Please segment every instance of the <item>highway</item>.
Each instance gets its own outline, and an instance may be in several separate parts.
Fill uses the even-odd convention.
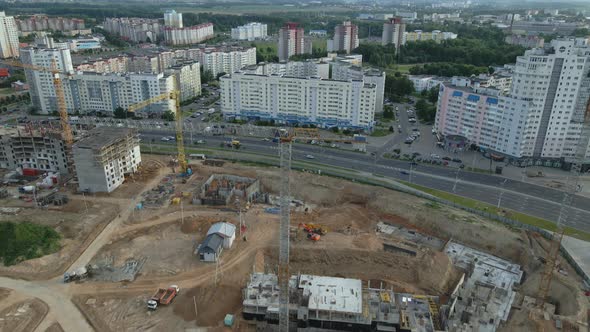
[[[383,158],[378,154],[372,157],[368,154],[338,149],[328,148],[305,144],[293,144],[293,160],[310,161],[305,155],[315,156],[312,162],[329,166],[335,166],[370,173],[381,176],[408,181],[419,185],[452,193],[459,195],[495,205],[500,201],[501,207],[550,220],[555,222],[558,218],[563,195],[562,191],[504,178],[499,176],[461,171],[455,168],[451,168],[423,165],[411,166],[410,162]],[[569,215],[566,225],[583,231],[590,232],[590,199],[577,196],[573,202],[573,210]],[[259,138],[248,138],[243,137],[238,138],[248,154],[279,155],[276,143],[265,141]],[[220,143],[227,141],[229,137],[219,136],[209,136],[193,135],[193,141],[206,140],[204,145],[191,145],[196,148],[201,147],[210,147],[219,148]],[[154,130],[141,130],[142,140],[147,141],[153,139],[156,144],[167,143],[159,141],[162,136],[169,136],[170,132]],[[191,143],[187,140],[186,145],[190,147]]]

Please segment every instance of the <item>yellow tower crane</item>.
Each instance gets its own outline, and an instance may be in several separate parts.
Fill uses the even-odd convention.
[[[47,72],[51,73],[56,95],[58,112],[60,116],[60,120],[63,138],[66,146],[66,151],[68,155],[67,162],[68,170],[71,175],[75,177],[73,163],[72,153],[73,135],[69,120],[65,98],[65,94],[62,83],[61,75],[69,75],[69,73],[61,71],[57,66],[55,59],[52,59],[51,68],[42,67],[33,65],[25,64],[12,60],[5,60],[2,62],[9,66],[42,72]]]
[[[188,169],[188,165],[186,159],[183,140],[183,126],[182,113],[180,107],[180,91],[174,90],[154,97],[129,106],[128,111],[129,112],[133,113],[140,109],[148,106],[155,103],[165,100],[174,100],[175,104],[175,119],[176,137],[178,158],[178,162],[180,169],[181,173],[186,173]]]

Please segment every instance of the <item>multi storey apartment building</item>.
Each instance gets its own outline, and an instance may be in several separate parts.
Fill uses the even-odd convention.
[[[200,51],[194,55],[196,55],[203,66],[203,70],[210,71],[215,76],[221,73],[232,73],[246,66],[256,64],[256,48],[252,47],[230,47],[209,47],[198,49]]]
[[[334,51],[344,51],[349,55],[353,50],[359,46],[358,31],[358,27],[349,21],[346,21],[341,24],[336,26],[333,39],[328,40],[328,46],[327,48],[329,52]]]
[[[317,78],[303,78],[273,75],[260,75],[237,72],[220,78],[222,111],[226,118],[240,118],[271,120],[283,123],[315,124],[324,127],[358,128],[370,130],[374,124],[374,115],[376,92],[375,85],[355,80],[348,81],[324,80]]]
[[[57,110],[57,100],[53,80],[53,76],[51,72],[36,71],[25,68],[25,75],[30,88],[29,92],[33,106],[41,113],[49,113]],[[54,63],[56,69],[60,71],[69,73],[73,72],[72,60],[71,59],[70,50],[66,48],[45,48],[27,47],[20,49],[21,59],[22,63],[39,67],[52,68]]]
[[[267,37],[267,24],[256,22],[253,22],[240,26],[231,29],[231,35],[232,39],[237,40],[247,40],[251,41],[257,39],[262,39]]]
[[[27,17],[17,17],[16,24],[19,32],[27,32],[51,30],[56,31],[66,31],[81,30],[85,29],[85,24],[83,19],[77,18],[49,17],[43,14],[38,14]]]
[[[265,75],[276,75],[300,77],[304,78],[311,77],[318,77],[324,79],[329,79],[330,66],[329,63],[315,59],[311,59],[306,61],[293,61],[277,63],[262,63],[245,67],[241,71],[252,74]]]
[[[104,29],[108,32],[112,33],[132,42],[147,42],[145,41],[155,42],[163,38],[163,27],[158,19],[134,18],[106,18],[103,24]]]
[[[136,172],[141,162],[141,158],[139,140],[137,129],[127,128],[98,127],[90,131],[82,138],[73,145],[73,157],[80,191],[95,193],[96,192],[111,192],[123,183],[126,175]]]
[[[559,160],[568,162],[574,154],[576,144],[579,139],[583,115],[589,105],[590,91],[590,47],[583,40],[567,39],[556,39],[551,42],[550,48],[527,50],[523,56],[518,56],[512,79],[512,85],[507,96],[502,96],[499,91],[491,94],[489,90],[455,91],[459,89],[474,89],[469,87],[460,87],[450,84],[444,84],[441,88],[435,126],[435,130],[443,135],[462,135],[469,141],[515,158],[529,158],[537,160]],[[468,122],[474,119],[483,119],[482,122]]]
[[[16,128],[0,128],[0,168],[14,170],[33,169],[45,172],[50,172],[64,174],[68,174],[68,166],[66,156],[66,152],[61,135],[58,130],[41,130],[29,128],[20,127]]]
[[[542,48],[544,45],[544,38],[540,36],[528,35],[519,35],[513,34],[505,37],[505,42],[512,45],[518,45],[522,46],[526,48]]]
[[[404,36],[406,25],[401,18],[397,17],[395,18],[390,18],[388,22],[384,23],[383,27],[382,38],[382,45],[386,45],[391,44],[395,45],[396,49],[399,49],[400,45],[404,45]]]
[[[164,27],[164,39],[168,45],[184,45],[197,44],[214,37],[213,24],[211,23],[206,23],[194,26],[177,28],[175,27]]]
[[[178,13],[174,10],[169,10],[164,13],[164,25],[168,27],[179,28],[183,28],[183,24],[182,13]]]
[[[19,56],[19,44],[17,27],[13,16],[6,16],[4,11],[0,11],[0,58],[11,58]]]
[[[302,54],[312,54],[311,41],[304,36],[304,28],[299,27],[297,23],[286,23],[279,31],[278,53],[279,61],[288,61],[291,56]]]
[[[199,62],[187,61],[183,63],[178,63],[165,71],[166,75],[172,75],[174,78],[176,86],[180,92],[180,101],[186,101],[195,98],[201,94],[200,66]]]
[[[438,43],[444,40],[455,39],[459,36],[455,33],[449,32],[443,32],[439,30],[434,30],[430,32],[425,32],[421,30],[416,30],[412,32],[404,32],[404,39],[402,44],[403,46],[406,42],[410,42],[425,41],[432,40]]]

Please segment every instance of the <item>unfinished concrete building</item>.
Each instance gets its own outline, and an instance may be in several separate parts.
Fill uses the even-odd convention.
[[[257,179],[225,174],[214,174],[205,182],[201,188],[201,191],[198,197],[194,202],[206,205],[227,205],[238,199],[243,202],[256,200],[260,193],[260,184]]]
[[[68,174],[68,167],[65,147],[60,132],[47,129],[34,129],[30,127],[19,127],[17,128],[0,128],[0,168],[5,168],[11,170],[18,170],[21,174],[27,170],[33,170],[41,172],[50,172],[64,174]]]
[[[98,127],[88,132],[86,136],[74,144],[73,149],[73,155],[76,172],[78,178],[80,191],[91,192],[111,192],[124,182],[125,175],[133,173],[136,171],[141,161],[140,148],[138,134],[136,129],[128,128]]]
[[[451,295],[448,305],[445,309],[448,313],[448,318],[446,325],[449,331],[469,332],[473,331],[494,332],[501,323],[507,321],[516,293],[513,288],[521,282],[523,272],[518,265],[489,254],[470,248],[454,242],[448,242],[445,251],[454,264],[466,271]]]
[[[432,332],[439,329],[437,298],[394,293],[391,289],[373,288],[369,282],[365,286],[361,280],[354,279],[306,275],[295,275],[290,278],[290,320],[299,327],[345,331],[401,331]],[[278,324],[278,280],[276,274],[253,273],[243,293],[243,315],[245,319],[256,319],[271,324]]]

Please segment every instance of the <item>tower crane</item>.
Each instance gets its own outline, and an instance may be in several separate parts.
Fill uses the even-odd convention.
[[[550,289],[554,271],[564,233],[564,224],[568,219],[574,197],[579,190],[579,179],[582,169],[582,167],[590,140],[590,97],[586,105],[581,129],[580,138],[575,148],[573,159],[571,166],[571,175],[568,177],[558,219],[555,230],[552,237],[544,271],[540,283],[538,293],[538,304],[541,308],[546,301],[548,293]]]
[[[188,165],[186,159],[183,138],[183,126],[182,113],[180,107],[180,91],[174,90],[154,97],[129,106],[127,111],[133,113],[140,109],[157,102],[165,100],[173,100],[175,103],[175,125],[178,160],[179,167],[182,174],[186,173],[188,169]]]
[[[12,60],[5,60],[2,62],[9,66],[42,72],[47,72],[51,73],[56,95],[58,112],[60,116],[60,121],[62,133],[65,144],[68,157],[67,160],[68,170],[70,174],[74,175],[72,153],[73,135],[69,120],[65,98],[65,94],[62,82],[61,75],[71,75],[57,68],[57,64],[54,58],[52,59],[51,68],[49,68],[27,64]]]

